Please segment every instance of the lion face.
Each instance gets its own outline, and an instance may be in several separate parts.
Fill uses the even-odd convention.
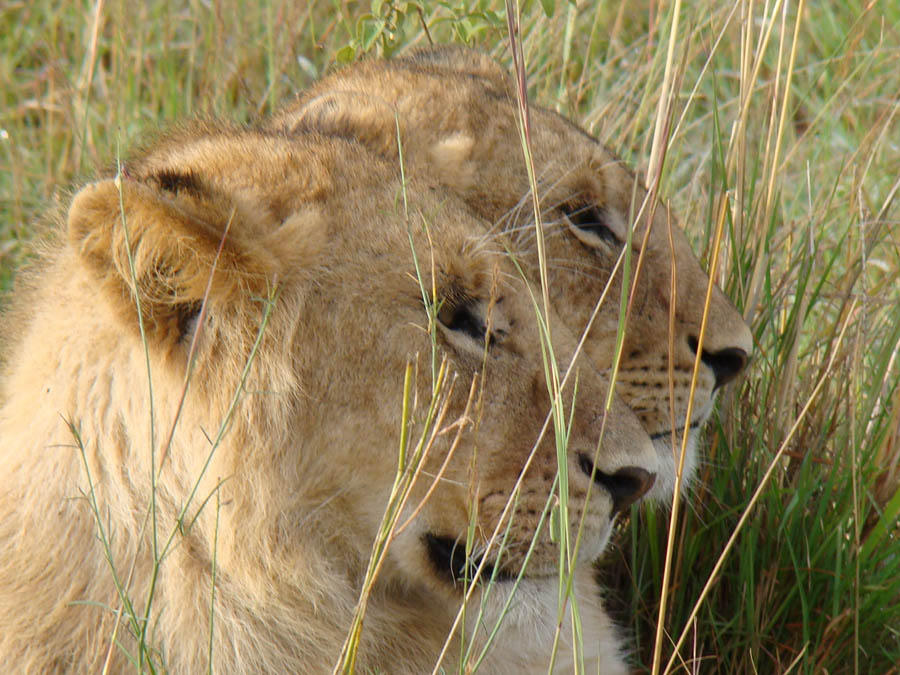
[[[126,325],[122,329],[139,349],[129,288],[130,272],[119,233],[121,197],[154,358],[179,383],[209,275],[215,264],[194,374],[198,386],[187,399],[182,427],[210,427],[211,412],[225,408],[219,390],[238,379],[259,315],[259,298],[278,291],[247,390],[257,392],[241,408],[232,434],[238,441],[218,449],[209,475],[231,476],[222,487],[227,531],[245,533],[232,545],[253,549],[244,537],[266,536],[288,541],[301,552],[310,540],[327,539],[334,556],[354,561],[350,569],[364,569],[397,473],[405,371],[412,367],[408,459],[420,433],[430,440],[400,522],[409,520],[392,547],[384,577],[418,589],[424,579],[430,592],[458,594],[461,580],[485,560],[485,575],[503,583],[521,572],[526,553],[535,538],[525,576],[556,579],[559,553],[548,526],[537,527],[557,479],[557,453],[552,424],[543,431],[551,408],[533,292],[505,251],[494,246],[485,224],[460,203],[415,178],[401,187],[394,166],[344,140],[291,137],[199,124],[160,141],[125,164],[119,188],[112,180],[85,188],[76,198],[69,216],[70,241]],[[608,416],[597,403],[607,398],[606,383],[589,361],[576,355],[576,339],[552,310],[546,318],[561,373],[571,370],[563,390],[571,425],[564,463],[568,473],[572,538],[582,521],[580,559],[590,562],[604,549],[614,515],[650,489],[659,464],[648,435],[630,409],[615,397]],[[443,360],[448,364],[443,388],[435,400],[432,427],[425,425],[438,371]],[[484,549],[496,530],[508,539],[503,553]],[[266,513],[278,516],[261,522],[255,496],[265,484]],[[207,444],[179,450],[196,458],[183,464],[198,467]],[[515,515],[504,520],[503,513],[522,476]],[[224,572],[244,554],[223,550],[219,556]],[[472,529],[475,543],[467,559],[464,541]],[[172,503],[184,502],[173,485]],[[322,520],[322,532],[309,523]]]
[[[646,192],[621,162],[593,138],[550,110],[531,108],[531,134],[535,171],[538,184],[551,299],[574,335],[586,334],[584,349],[600,372],[615,373],[616,390],[639,418],[657,447],[661,470],[652,495],[667,499],[674,487],[683,434],[687,432],[684,476],[689,479],[696,463],[696,442],[701,428],[710,415],[717,390],[736,377],[745,366],[752,346],[749,329],[733,306],[702,270],[681,230],[663,204],[645,203]],[[288,131],[316,130],[333,135],[360,139],[386,156],[396,156],[398,127],[408,174],[431,174],[459,195],[473,211],[493,224],[536,279],[538,258],[528,177],[522,155],[515,100],[509,79],[494,62],[472,51],[441,47],[392,62],[364,62],[327,77],[274,120],[273,127]],[[624,274],[623,252],[631,244],[624,339],[618,367],[614,368]],[[692,405],[689,397],[696,362],[698,366]],[[709,311],[704,318],[706,291],[710,292]]]

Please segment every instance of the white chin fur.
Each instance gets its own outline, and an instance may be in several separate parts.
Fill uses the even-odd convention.
[[[671,436],[667,435],[653,440],[659,459],[659,471],[654,485],[646,497],[652,501],[657,502],[670,503],[675,490],[677,471],[682,440],[680,436],[676,436],[674,450]],[[697,462],[697,449],[700,433],[700,429],[691,429],[688,434],[683,467],[683,472],[680,486],[682,495],[686,494],[695,474]]]
[[[523,579],[516,590],[483,665],[485,673],[547,673],[557,627],[559,582],[555,577]],[[572,673],[576,660],[584,663],[586,672],[627,673],[621,658],[617,631],[603,611],[591,565],[584,565],[576,572],[575,593],[583,638],[578,650],[573,648],[571,602],[567,604],[566,615],[559,631],[559,640],[553,673]],[[471,641],[472,631],[476,629],[475,643],[482,647],[500,618],[513,587],[512,583],[496,584],[481,602],[473,602],[467,614],[467,642]],[[479,604],[483,611],[479,617]]]

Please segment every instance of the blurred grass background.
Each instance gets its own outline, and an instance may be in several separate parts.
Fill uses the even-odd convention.
[[[753,326],[757,349],[749,372],[728,392],[709,435],[705,462],[688,507],[679,516],[662,654],[664,666],[683,630],[687,638],[672,666],[679,673],[897,673],[900,652],[900,227],[896,196],[900,183],[900,1],[805,2],[615,0],[573,3],[546,0],[522,4],[524,47],[533,99],[572,117],[636,167],[646,172],[675,11],[679,18],[670,64],[674,64],[674,112],[660,192],[673,206],[704,261],[717,217],[725,213],[728,237],[717,278]],[[184,115],[214,114],[249,121],[266,114],[336,64],[370,53],[384,55],[431,42],[468,42],[509,63],[504,5],[496,0],[460,2],[240,1],[231,0],[51,2],[5,2],[0,15],[0,289],[11,290],[15,270],[28,261],[28,243],[80,181],[88,180],[143,134]],[[651,668],[669,516],[664,508],[641,509],[620,528],[618,541],[601,568],[611,610],[627,630],[638,667]],[[749,515],[708,596],[689,623],[692,610],[739,519]],[[747,506],[780,447],[781,451],[753,509]]]

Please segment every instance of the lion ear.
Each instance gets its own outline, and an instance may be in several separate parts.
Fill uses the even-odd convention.
[[[473,76],[481,77],[502,90],[508,89],[511,85],[509,76],[502,66],[481,51],[456,45],[437,45],[415,50],[397,60],[415,63],[421,66]]]
[[[134,312],[134,294],[138,293],[145,320],[160,326],[169,325],[201,302],[211,277],[210,298],[227,301],[249,286],[264,285],[273,272],[272,266],[259,251],[248,250],[239,237],[239,221],[244,215],[237,205],[204,193],[186,175],[175,185],[167,175],[167,189],[126,179],[106,180],[86,186],[75,197],[69,210],[67,224],[69,242],[105,295],[119,307]]]
[[[397,143],[399,130],[404,160],[407,164],[407,171],[418,162],[427,162],[430,170],[442,183],[460,191],[468,190],[474,182],[477,169],[474,159],[475,139],[464,131],[451,131],[434,139],[429,129],[413,120],[411,124],[405,119],[406,115],[413,117],[418,113],[414,111],[397,112],[391,104],[383,99],[360,92],[336,91],[321,95],[309,101],[293,113],[290,132],[314,132],[328,136],[335,136],[363,144],[369,150],[393,160],[397,160],[400,150]]]
[[[342,90],[329,92],[316,97],[305,103],[291,115],[289,132],[312,131],[327,136],[337,137],[359,142],[372,151],[382,155],[396,157],[398,152],[397,141],[397,112],[395,107],[386,100],[363,92]]]

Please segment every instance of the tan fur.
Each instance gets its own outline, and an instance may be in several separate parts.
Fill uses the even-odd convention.
[[[647,193],[621,161],[589,135],[552,111],[531,107],[531,141],[543,215],[551,300],[578,336],[591,324],[585,348],[599,370],[609,372],[613,364],[620,309],[622,273],[610,278],[622,248],[576,226],[565,216],[581,207],[599,208],[605,227],[623,243],[632,222],[632,271],[642,255],[639,275],[635,282],[615,389],[639,416],[657,448],[662,468],[653,495],[667,500],[673,489],[695,360],[709,281],[667,207],[651,204],[637,217]],[[465,48],[438,47],[392,61],[368,60],[343,69],[317,83],[272,120],[271,127],[287,133],[314,131],[359,140],[386,157],[398,157],[397,130],[408,175],[432,175],[458,194],[479,215],[514,235],[513,248],[536,278],[537,257],[529,183],[522,154],[516,102],[511,80],[493,60]],[[704,360],[699,369],[685,463],[685,485],[694,471],[698,432],[711,413],[717,385],[712,365],[720,366],[723,384],[740,372],[752,347],[750,330],[722,292],[714,285],[703,343]],[[590,319],[608,283],[606,298],[592,324]]]
[[[426,289],[435,289],[443,319],[434,336],[456,377],[444,425],[461,418],[476,373],[480,406],[465,419],[461,440],[432,496],[390,548],[365,616],[358,672],[429,673],[460,605],[461,592],[429,558],[425,534],[463,540],[473,520],[476,547],[485,546],[550,408],[532,297],[515,267],[468,208],[421,177],[401,186],[397,162],[383,160],[352,142],[312,135],[283,136],[206,121],[178,128],[126,161],[121,176],[83,187],[69,208],[65,238],[35,275],[6,363],[0,395],[0,661],[9,672],[100,672],[109,654],[112,673],[131,670],[123,649],[138,657],[132,625],[116,615],[122,608],[89,502],[95,498],[116,571],[139,615],[148,614],[147,642],[157,667],[179,673],[216,672],[231,673],[328,673],[341,650],[396,469],[404,373],[407,363],[416,363],[414,431],[420,428],[431,390],[431,337],[408,238],[412,237]],[[591,576],[590,563],[603,549],[611,528],[612,496],[585,473],[583,457],[597,457],[597,469],[609,475],[626,466],[657,472],[657,453],[634,413],[616,398],[599,448],[606,380],[576,352],[576,338],[554,312],[548,318],[559,363],[578,372],[568,459],[572,523],[584,522],[576,586],[589,671],[626,672]],[[557,615],[557,548],[544,526],[485,673],[546,672]],[[524,485],[500,570],[517,573],[556,474],[557,458],[551,432],[539,445]],[[402,519],[413,513],[450,450],[454,430],[438,435]],[[446,318],[463,304],[495,330],[489,350]],[[464,164],[471,144],[441,136],[460,181],[476,179],[481,168]],[[183,408],[170,447],[163,447],[176,419],[194,334],[199,345]],[[489,618],[498,614],[511,584],[499,581],[484,605]],[[153,541],[162,549],[172,536],[151,597]],[[246,378],[242,376],[270,301],[268,322]],[[490,625],[478,627],[471,609],[467,633],[482,642]],[[444,667],[454,672],[461,648],[455,637]],[[565,623],[559,664],[573,659]],[[217,255],[204,323],[198,314]],[[140,333],[132,277],[136,279],[147,354]],[[149,477],[165,453],[154,496]],[[221,444],[211,446],[226,418]],[[576,378],[565,389],[570,404]],[[155,519],[146,515],[154,497]]]

